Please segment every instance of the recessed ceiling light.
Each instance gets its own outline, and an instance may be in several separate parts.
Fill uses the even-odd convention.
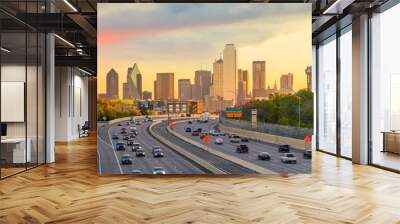
[[[60,36],[56,34],[53,35],[68,45],[74,48],[75,48],[75,45],[74,45],[70,42]]]
[[[68,5],[74,12],[78,12],[78,11],[68,0],[64,0],[64,3]]]
[[[9,53],[12,51],[4,47],[1,47],[1,49],[0,47],[1,51],[8,53]]]

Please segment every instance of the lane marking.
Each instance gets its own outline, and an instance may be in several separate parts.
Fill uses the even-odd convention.
[[[110,130],[112,126],[111,124],[107,132],[108,134],[109,139],[112,145],[113,152],[119,168],[121,174],[123,174],[123,171],[118,159],[118,156],[117,158],[115,147],[111,138],[110,134]]]

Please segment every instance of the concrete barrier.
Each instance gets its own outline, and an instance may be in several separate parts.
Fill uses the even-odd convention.
[[[231,133],[251,139],[263,142],[275,144],[279,145],[280,144],[287,144],[294,148],[304,150],[311,150],[311,143],[306,144],[303,140],[292,138],[274,135],[269,134],[260,132],[251,131],[243,129],[233,128],[235,127],[229,127],[220,123],[218,124],[219,128],[223,131],[227,133]]]
[[[212,148],[200,143],[193,140],[174,131],[168,127],[167,128],[168,132],[169,132],[173,135],[201,149],[224,159],[230,161],[239,165],[243,167],[245,167],[256,172],[260,174],[276,174],[276,173],[263,167],[257,165],[234,156],[218,151]],[[178,121],[174,123],[180,123],[186,121]]]
[[[177,153],[194,162],[205,169],[214,174],[226,174],[225,172],[219,169],[207,161],[187,151],[181,147],[171,142],[156,133],[151,129],[156,125],[162,122],[160,121],[155,121],[150,125],[148,129],[150,134],[156,139],[161,142],[162,142],[173,150],[177,152]]]

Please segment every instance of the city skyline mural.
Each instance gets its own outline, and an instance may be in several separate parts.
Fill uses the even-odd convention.
[[[311,141],[313,118],[313,100],[311,70],[311,4],[219,3],[142,3],[134,4],[98,3],[98,93],[97,108],[98,130],[98,174],[260,174],[311,173]]]
[[[123,98],[123,84],[126,80],[128,69],[136,64],[139,68],[143,77],[143,90],[154,92],[154,81],[158,73],[174,73],[174,95],[178,95],[178,79],[189,79],[194,82],[195,71],[200,70],[212,71],[214,61],[223,58],[223,52],[227,44],[232,44],[236,50],[236,68],[248,71],[251,75],[253,61],[265,61],[265,86],[273,88],[276,83],[279,89],[281,76],[290,73],[294,75],[293,89],[297,90],[306,87],[305,68],[311,64],[311,44],[303,44],[311,40],[311,34],[307,31],[311,30],[311,15],[304,10],[310,7],[306,4],[271,4],[265,5],[261,3],[247,4],[197,4],[179,4],[152,4],[99,4],[98,33],[98,54],[99,93],[106,93],[106,74],[113,69],[119,74],[119,98]],[[252,78],[248,83],[250,91],[254,83]]]

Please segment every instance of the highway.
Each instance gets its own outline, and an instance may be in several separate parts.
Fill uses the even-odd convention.
[[[169,133],[166,129],[167,125],[166,121],[154,126],[153,131],[162,136],[175,144],[180,146],[191,153],[207,161],[212,164],[216,167],[228,174],[256,174],[256,172],[245,167],[239,165],[230,161],[224,159],[213,154],[207,152],[202,149],[195,146]]]
[[[201,140],[199,136],[191,136],[191,132],[185,132],[185,127],[191,127],[192,130],[196,129],[200,127],[203,129],[210,131],[214,126],[218,124],[218,120],[211,120],[207,123],[199,123],[195,121],[191,122],[194,124],[189,124],[186,122],[181,123],[177,122],[175,125],[174,131],[175,131],[182,135],[198,142],[202,144],[224,153],[235,156],[243,160],[250,162],[268,169],[277,173],[285,173],[289,174],[304,173],[311,173],[311,160],[303,158],[303,150],[291,149],[290,152],[296,155],[297,160],[297,164],[290,164],[282,163],[280,159],[281,153],[278,152],[278,148],[276,145],[263,142],[259,142],[250,140],[249,142],[241,143],[239,144],[244,144],[248,145],[249,149],[249,153],[236,153],[235,151],[236,147],[239,143],[230,143],[228,135],[220,137],[223,138],[224,142],[222,145],[216,145],[214,142],[216,137],[210,135],[208,144],[202,140]],[[261,152],[268,152],[271,156],[271,160],[267,161],[259,160],[257,156]]]
[[[205,174],[206,171],[194,163],[188,160],[152,137],[148,132],[147,128],[150,126],[151,122],[144,122],[140,125],[137,125],[138,136],[136,137],[135,142],[139,142],[146,155],[145,157],[136,157],[136,153],[131,151],[131,147],[127,147],[127,151],[115,151],[115,144],[119,141],[124,141],[120,139],[116,140],[111,139],[111,136],[115,134],[122,138],[120,132],[123,127],[127,128],[126,122],[118,122],[123,125],[118,127],[118,123],[110,125],[106,124],[98,128],[98,147],[99,163],[98,170],[100,174],[131,174],[132,170],[141,170],[143,174],[152,174],[153,167],[163,167],[167,174]],[[152,151],[153,146],[160,146],[164,153],[164,158],[153,158]],[[123,154],[130,154],[133,159],[132,165],[121,165],[121,158]]]

